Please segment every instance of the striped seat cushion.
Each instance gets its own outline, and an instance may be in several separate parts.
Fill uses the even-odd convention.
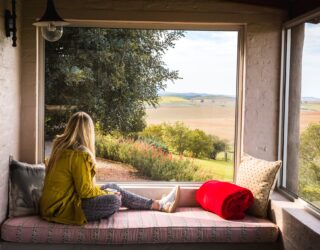
[[[83,226],[78,226],[49,223],[35,216],[11,218],[5,221],[1,229],[1,238],[6,241],[30,243],[72,243],[95,244],[120,244],[143,243],[161,243],[202,242],[272,242],[276,241],[279,231],[277,226],[271,222],[263,219],[247,216],[242,220],[238,221],[231,221],[225,220],[214,214],[203,210],[200,208],[195,207],[193,208],[179,208],[176,213],[169,214],[155,211],[145,211],[129,210],[119,211],[108,219],[89,223]]]

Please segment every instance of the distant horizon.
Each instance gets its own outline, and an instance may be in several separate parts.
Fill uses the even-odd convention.
[[[216,93],[202,92],[186,91],[182,92],[178,91],[160,91],[159,90],[158,95],[169,94],[187,94],[204,95],[210,95],[225,96],[229,96],[236,97],[236,95],[232,95],[221,93]]]
[[[186,94],[203,95],[210,95],[221,96],[236,97],[235,95],[230,95],[221,93],[217,93],[199,92],[187,91],[183,92],[177,91],[164,91],[162,90],[158,92],[159,97],[160,96],[166,94]],[[320,97],[312,96],[302,96],[301,99],[319,99],[320,101]]]

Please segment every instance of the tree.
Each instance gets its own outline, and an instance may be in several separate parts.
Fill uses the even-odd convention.
[[[302,196],[310,201],[320,201],[320,123],[316,123],[314,124],[310,124],[305,131],[301,134],[300,141],[300,156],[299,179],[299,192]]]
[[[219,137],[211,135],[212,146],[210,154],[210,158],[215,160],[217,156],[218,153],[226,151],[228,148],[228,142],[225,140],[219,138]]]
[[[192,155],[197,158],[200,156],[204,157],[208,157],[210,153],[211,149],[212,143],[211,137],[204,132],[204,131],[197,129],[190,131],[188,137],[188,151],[192,152]]]
[[[163,139],[166,144],[170,149],[170,150],[175,152],[179,154],[183,154],[183,153],[188,147],[189,142],[188,142],[190,130],[189,128],[185,126],[183,122],[178,121],[172,125],[168,124],[163,124],[164,128]]]
[[[102,130],[106,132],[116,130],[126,133],[140,131],[145,127],[145,104],[156,106],[158,102],[158,91],[166,88],[165,82],[178,79],[178,72],[168,69],[162,59],[164,53],[175,45],[175,41],[183,36],[183,31],[123,29],[76,28],[66,28],[62,39],[54,43],[46,42],[45,80],[46,78],[45,91],[46,115],[48,130],[61,130],[61,125],[69,114],[75,111],[80,110],[87,112],[100,124]]]

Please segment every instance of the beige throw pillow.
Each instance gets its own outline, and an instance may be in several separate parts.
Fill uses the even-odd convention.
[[[269,196],[276,178],[277,174],[282,162],[280,161],[267,161],[255,158],[249,155],[243,156],[237,173],[236,182],[237,185],[247,188],[253,193],[254,198],[254,202],[252,206],[248,209],[248,212],[253,215],[259,217],[266,217],[269,199]]]

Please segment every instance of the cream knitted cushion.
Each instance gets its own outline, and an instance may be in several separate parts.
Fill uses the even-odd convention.
[[[255,158],[249,155],[243,156],[237,173],[236,182],[237,185],[247,188],[253,193],[254,199],[254,203],[248,210],[249,213],[258,217],[267,217],[267,212],[269,197],[279,169],[281,165],[282,161],[267,161]]]

